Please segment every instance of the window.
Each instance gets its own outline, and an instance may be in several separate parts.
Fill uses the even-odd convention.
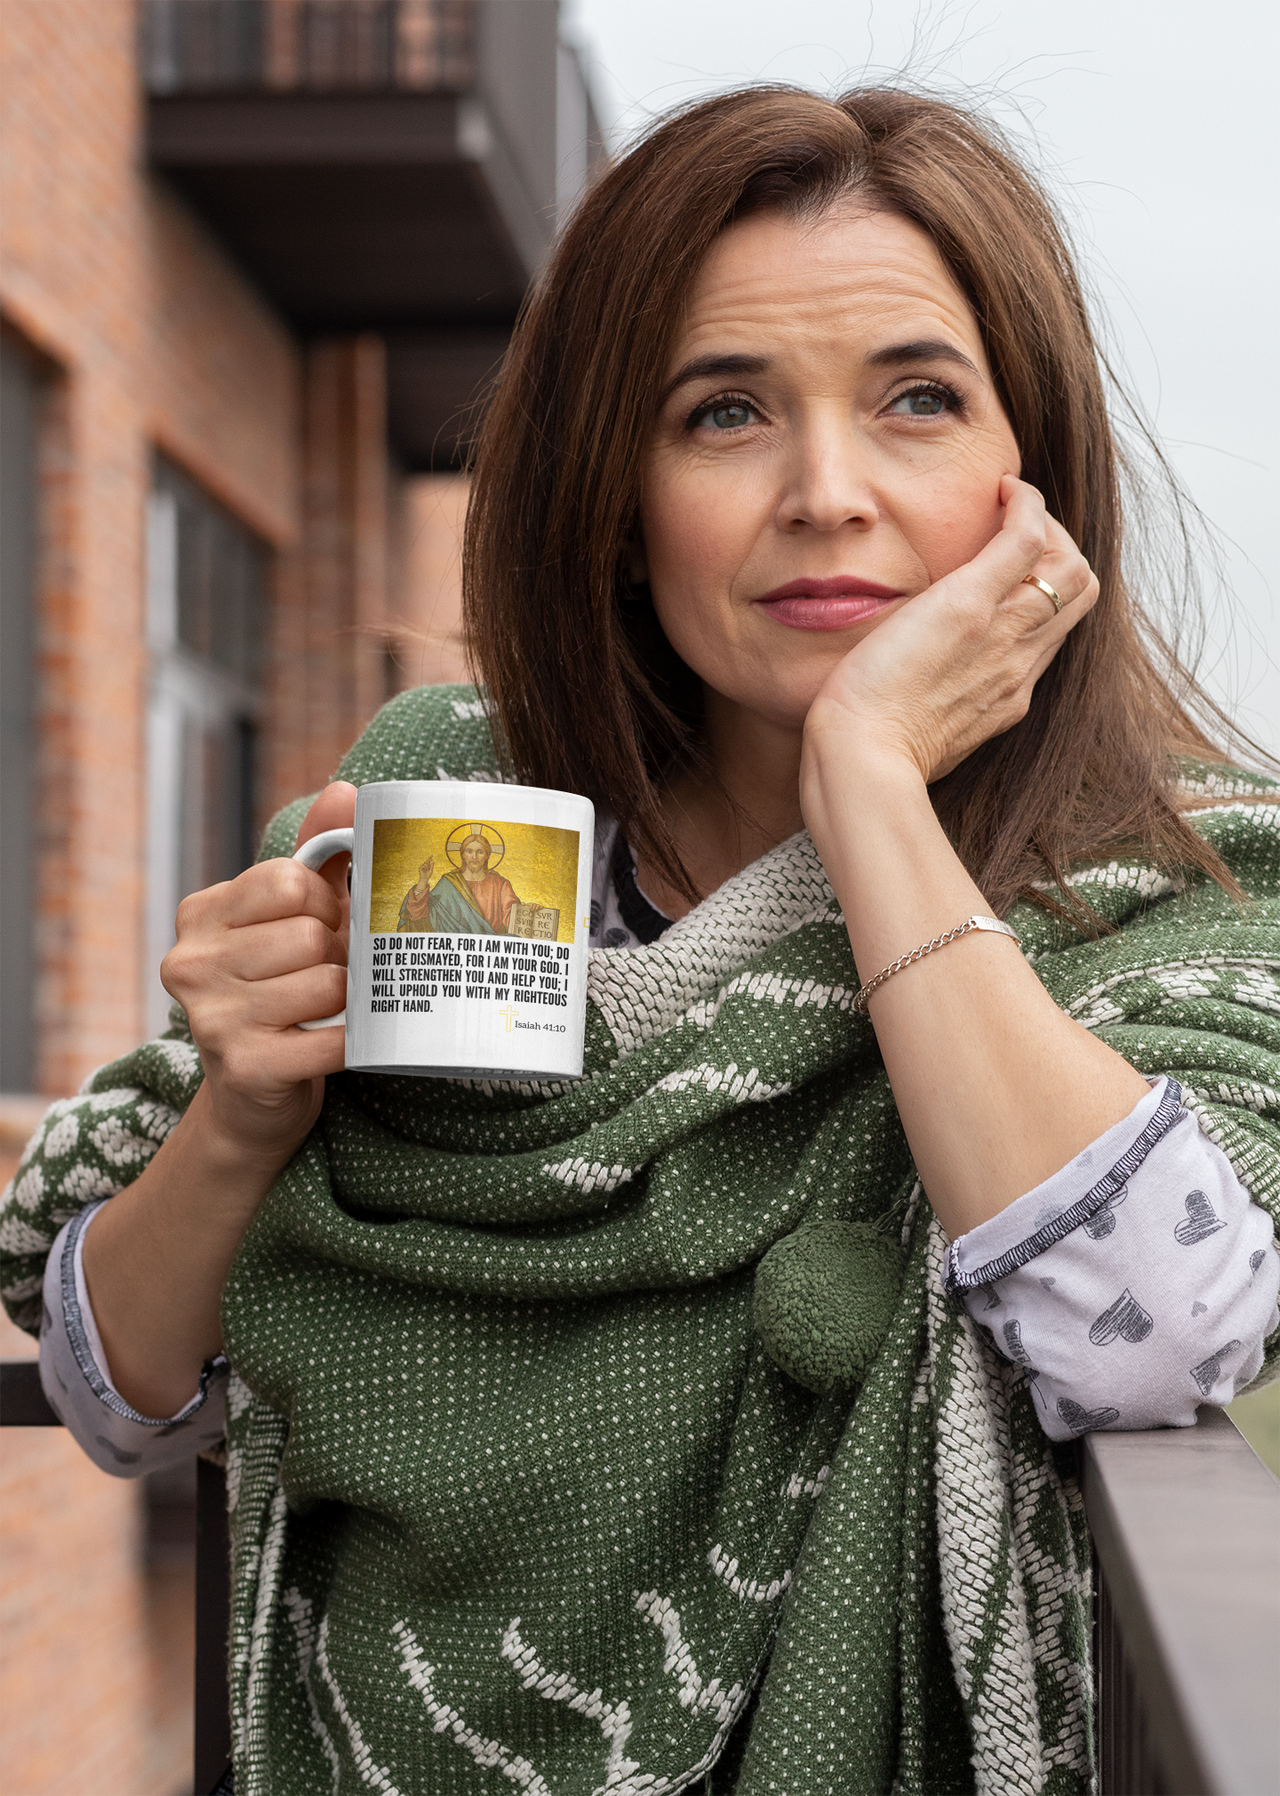
[[[0,334],[0,921],[0,1091],[25,1093],[33,1088],[35,1071],[34,1040],[34,811],[37,584],[37,450],[43,382],[38,366],[15,339]]]
[[[148,515],[147,599],[151,676],[148,728],[149,796],[148,1023],[151,1034],[165,1028],[169,999],[158,979],[159,963],[174,940],[174,915],[183,896],[241,872],[254,857],[254,750],[259,706],[267,560],[259,541],[164,458],[157,458]]]

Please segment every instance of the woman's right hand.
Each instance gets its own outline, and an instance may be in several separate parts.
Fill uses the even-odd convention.
[[[306,1138],[323,1102],[325,1076],[343,1067],[343,1029],[300,1030],[297,1023],[330,1015],[342,1006],[345,987],[347,905],[346,856],[337,856],[318,874],[286,858],[268,861],[184,901],[178,913],[178,942],[162,964],[163,984],[184,1005],[206,1077],[180,1121],[139,1176],[102,1207],[83,1237],[83,1264],[92,1308],[115,1387],[141,1414],[162,1419],[175,1414],[193,1397],[201,1368],[221,1347],[221,1294],[239,1243],[276,1177]],[[309,810],[298,841],[354,820],[355,787],[341,782],[328,787]]]
[[[342,1069],[344,1036],[341,1027],[304,1032],[296,1024],[334,1014],[344,1005],[348,907],[346,872],[349,857],[337,856],[317,873],[288,858],[263,861],[234,879],[189,896],[177,911],[177,943],[162,962],[161,982],[184,1008],[205,1072],[204,1118],[218,1135],[279,1171],[307,1135],[323,1102],[325,1075]],[[323,831],[353,824],[356,788],[336,781],[316,799],[299,830],[298,846]]]

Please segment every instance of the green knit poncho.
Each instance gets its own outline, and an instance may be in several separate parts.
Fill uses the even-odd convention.
[[[656,1796],[687,1789],[765,1796],[1082,1793],[1090,1789],[1089,1556],[1072,1456],[1040,1434],[1021,1371],[1001,1360],[942,1291],[943,1235],[922,1201],[870,1023],[851,1009],[859,981],[841,916],[810,839],[801,834],[744,871],[651,946],[591,954],[585,1079],[560,1085],[503,1086],[346,1074],[331,1078],[321,1121],[264,1203],[234,1264],[223,1307],[230,1361],[229,1496],[234,1545],[232,1680],[238,1796],[499,1796]],[[1234,800],[1263,783],[1221,774],[1220,797],[1197,821],[1257,903],[1245,913],[1202,880],[1182,889],[1136,862],[1082,872],[1076,889],[1121,931],[1094,942],[1030,905],[1012,915],[1026,954],[1057,1003],[1147,1073],[1170,1072],[1255,1199],[1280,1215],[1280,810]],[[55,1117],[29,1160],[4,1224],[6,1293],[27,1322],[58,1218],[137,1173],[198,1085],[198,1056],[180,1025],[91,1081],[102,1116],[59,1161]],[[350,780],[493,777],[489,730],[469,688],[408,693],[381,712],[340,770]],[[263,853],[289,853],[304,804],[273,823]]]

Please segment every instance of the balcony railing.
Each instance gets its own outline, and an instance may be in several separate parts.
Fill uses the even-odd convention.
[[[143,83],[151,94],[255,90],[332,92],[380,90],[463,91],[474,85],[476,74],[475,11],[473,0],[147,0],[141,16]]]
[[[1275,1721],[1280,1687],[1280,1485],[1220,1409],[1203,1409],[1195,1429],[1087,1436],[1082,1447],[1084,1500],[1094,1543],[1097,1577],[1095,1640],[1100,1796],[1259,1796],[1280,1790],[1280,1734]]]
[[[261,295],[302,338],[375,332],[387,339],[389,428],[397,458],[409,472],[459,465],[468,447],[459,424],[500,357],[530,281],[604,153],[600,130],[577,54],[558,39],[558,0],[140,0],[139,73],[145,96],[145,153],[164,193],[192,208]]]
[[[193,1796],[215,1796],[229,1768],[231,1753],[227,1656],[230,1620],[229,1579],[229,1542],[225,1474],[221,1468],[203,1459],[197,1461],[195,1586],[195,1638]],[[37,1361],[33,1359],[0,1360],[0,1427],[62,1426],[41,1388]]]
[[[1261,1796],[1280,1789],[1280,1738],[1275,1724],[1280,1673],[1280,1486],[1221,1410],[1206,1409],[1195,1429],[1088,1436],[1081,1447],[1085,1505],[1094,1540],[1096,1567],[1095,1639],[1099,1796]],[[221,1781],[230,1751],[227,1707],[228,1544],[223,1473],[201,1460],[198,1485],[196,1587],[195,1793],[207,1796]],[[13,1426],[56,1425],[33,1360],[0,1361],[0,1423]]]
[[[580,66],[557,36],[558,0],[141,0],[139,53],[149,167],[198,214],[265,297],[301,334],[509,329],[564,211],[584,181],[599,141]]]

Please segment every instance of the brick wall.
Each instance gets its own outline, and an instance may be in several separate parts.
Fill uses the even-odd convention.
[[[385,349],[380,337],[363,336],[318,342],[310,347],[305,358],[301,542],[279,568],[268,706],[270,722],[265,759],[263,801],[265,816],[290,799],[323,786],[362,727],[388,695],[382,634],[388,618],[388,489]]]
[[[46,415],[39,669],[42,717],[38,927],[39,1086],[49,1093],[73,1089],[88,1070],[125,1049],[141,1031],[145,696],[147,672],[143,631],[143,520],[152,449],[161,445],[276,549],[287,550],[298,540],[301,356],[290,334],[182,205],[143,172],[132,0],[6,0],[0,11],[0,45],[6,101],[0,144],[0,308],[11,327],[47,359],[53,379]]]
[[[386,359],[383,341],[374,335],[317,342],[306,351],[304,374],[303,491],[300,542],[278,565],[261,806],[263,823],[278,806],[323,787],[366,722],[388,697],[411,686],[469,679],[461,630],[461,548],[469,481],[462,473],[399,478],[388,466],[386,450]]]
[[[189,212],[143,170],[132,0],[5,0],[0,7],[0,74],[6,99],[0,134],[0,311],[46,372],[39,447],[37,955],[38,1088],[53,1095],[73,1090],[90,1069],[125,1050],[141,1035],[147,662],[144,632],[143,526],[153,450],[161,447],[288,562],[300,539],[302,354],[294,339]],[[147,1568],[141,1556],[142,1487],[101,1474],[60,1430],[0,1430],[0,1789],[12,1796],[169,1796],[189,1785],[193,1615],[189,1567]],[[28,1104],[0,1102],[0,1182],[31,1121]],[[31,1353],[33,1344],[3,1322],[0,1352]]]
[[[421,475],[402,482],[393,535],[397,562],[392,596],[396,688],[469,680],[461,623],[461,550],[469,481],[463,474]]]

